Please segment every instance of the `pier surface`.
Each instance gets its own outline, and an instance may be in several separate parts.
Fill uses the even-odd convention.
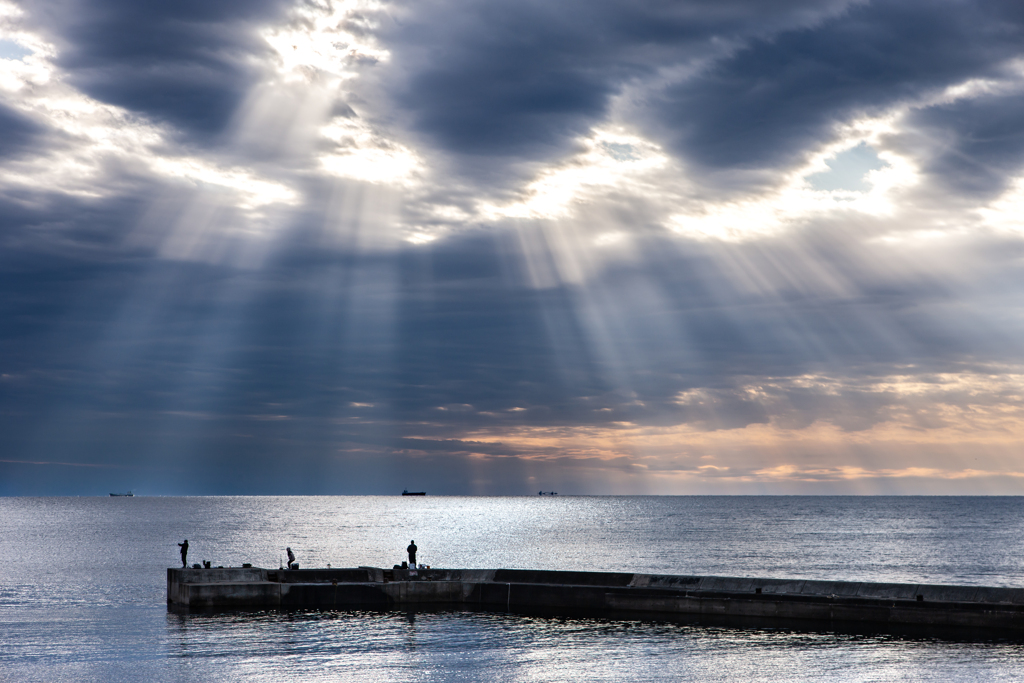
[[[238,609],[404,609],[434,606],[507,611],[544,611],[612,617],[640,613],[649,618],[726,617],[872,624],[878,626],[933,627],[947,629],[1000,629],[1013,638],[1024,636],[1024,588],[746,578],[536,570],[422,569],[416,571],[362,567],[346,569],[271,570],[258,568],[167,569],[167,599],[170,608],[180,610]]]

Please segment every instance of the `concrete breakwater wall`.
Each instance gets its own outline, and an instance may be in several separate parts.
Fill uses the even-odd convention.
[[[269,570],[260,568],[168,569],[166,598],[171,609],[196,610],[223,609],[343,609],[364,608],[383,609],[446,606],[493,610],[583,613],[604,616],[642,613],[651,618],[675,618],[683,616],[802,620],[961,629],[1001,629],[1017,637],[1024,635],[1024,588],[854,582],[531,570],[428,569],[415,572],[364,567],[348,569]]]

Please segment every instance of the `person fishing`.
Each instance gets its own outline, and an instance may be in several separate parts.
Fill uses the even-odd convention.
[[[186,538],[183,543],[177,543],[180,549],[180,553],[182,564],[182,568],[187,568],[187,555],[189,546],[189,542]]]
[[[416,545],[413,539],[407,549],[409,560],[409,564],[410,568],[416,568],[416,554],[418,549]]]
[[[294,569],[294,565],[296,561],[296,558],[291,548],[287,546],[286,550],[288,559],[288,563],[287,568],[290,569]]]

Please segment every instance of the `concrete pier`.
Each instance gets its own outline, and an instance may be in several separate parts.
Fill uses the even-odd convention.
[[[433,606],[506,611],[536,611],[611,617],[640,614],[648,618],[711,617],[756,618],[760,620],[802,620],[887,627],[928,627],[957,630],[997,629],[1014,638],[1024,636],[1024,589],[1018,588],[773,579],[532,570],[422,569],[414,574],[408,570],[363,567],[347,569],[270,570],[261,568],[167,569],[167,601],[172,610],[243,609],[395,609]]]

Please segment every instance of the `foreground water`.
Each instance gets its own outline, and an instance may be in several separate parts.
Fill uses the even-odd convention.
[[[676,681],[983,681],[1024,679],[1024,645],[1002,641],[959,643],[935,639],[607,620],[551,619],[509,614],[462,612],[415,613],[319,612],[193,615],[169,614],[165,604],[165,569],[179,564],[176,542],[190,539],[190,562],[278,567],[289,545],[303,566],[390,566],[404,559],[403,548],[415,538],[421,561],[436,567],[534,568],[1024,586],[1024,498],[847,497],[394,497],[0,498],[0,680],[37,681],[347,680],[356,681]]]

